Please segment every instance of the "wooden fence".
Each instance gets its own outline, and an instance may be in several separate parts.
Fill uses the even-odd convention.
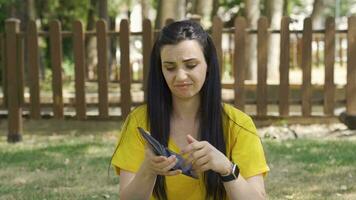
[[[107,119],[112,118],[109,112],[113,106],[121,109],[121,117],[126,117],[132,107],[141,103],[133,100],[131,94],[132,84],[140,83],[144,89],[149,65],[149,57],[154,37],[158,31],[154,31],[150,20],[143,20],[143,32],[130,32],[128,20],[122,20],[120,24],[120,32],[108,31],[106,23],[100,19],[96,24],[96,31],[84,32],[83,25],[80,21],[73,22],[73,31],[62,31],[60,22],[56,20],[51,23],[48,32],[37,30],[35,21],[30,22],[28,30],[24,32],[19,32],[19,20],[9,19],[6,23],[4,39],[0,40],[1,57],[3,61],[3,105],[7,110],[9,122],[9,133],[15,141],[21,131],[21,118],[24,113],[23,108],[28,109],[30,119],[39,119],[43,116],[41,110],[45,105],[41,103],[39,75],[39,37],[49,37],[50,45],[50,61],[52,72],[52,95],[53,101],[49,104],[52,108],[54,119],[64,119],[65,115],[64,108],[70,104],[65,104],[63,99],[62,52],[62,38],[67,37],[72,37],[75,66],[75,94],[74,101],[71,105],[75,107],[75,119],[84,120],[88,118],[87,110],[88,106],[85,88],[87,80],[85,74],[85,37],[96,37],[97,43],[98,61],[97,66],[98,102],[90,105],[98,108],[98,114],[93,118]],[[259,18],[257,30],[249,30],[243,17],[236,17],[234,27],[227,29],[223,29],[223,22],[215,16],[213,23],[211,34],[216,45],[220,63],[223,67],[222,35],[227,33],[233,36],[234,51],[231,53],[234,83],[224,83],[223,88],[233,90],[235,95],[231,102],[243,111],[249,103],[256,106],[256,117],[266,118],[271,117],[268,111],[268,105],[273,104],[278,106],[277,115],[284,118],[290,117],[290,108],[292,104],[299,104],[301,108],[301,118],[307,118],[312,116],[312,106],[314,102],[312,96],[314,87],[311,83],[312,49],[312,40],[313,34],[324,34],[324,40],[325,48],[324,52],[325,82],[321,89],[323,96],[321,103],[323,107],[323,117],[334,116],[336,102],[335,97],[336,88],[334,78],[335,48],[335,34],[347,34],[347,82],[345,86],[346,96],[338,102],[346,107],[348,114],[356,115],[356,17],[349,17],[348,22],[348,30],[335,30],[335,20],[331,18],[326,19],[325,30],[312,30],[311,18],[305,18],[303,30],[289,30],[290,21],[289,17],[283,17],[280,30],[269,30],[268,20],[264,17]],[[267,98],[270,85],[267,84],[267,54],[268,46],[267,39],[270,34],[281,34],[281,43],[280,64],[279,68],[280,76],[276,101],[272,102]],[[116,102],[109,102],[108,51],[108,37],[118,37],[120,54],[120,100]],[[302,34],[301,45],[302,51],[301,56],[302,84],[298,86],[291,85],[289,80],[290,66],[290,39],[292,34]],[[257,84],[249,84],[245,83],[246,59],[246,43],[248,34],[257,34],[257,42],[258,78]],[[142,53],[143,79],[133,82],[130,60],[130,36],[142,36]],[[29,103],[24,102],[24,46],[22,41],[26,41],[28,49],[28,64],[27,69],[29,93]],[[292,88],[300,88],[300,98],[293,102],[290,97]],[[246,96],[249,88],[255,88],[255,100],[247,101]]]

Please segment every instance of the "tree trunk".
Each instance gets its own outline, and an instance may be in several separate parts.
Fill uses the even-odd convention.
[[[313,29],[324,29],[325,19],[324,13],[325,15],[325,10],[331,7],[335,4],[334,0],[314,0],[313,6],[313,10],[311,14]]]
[[[85,37],[85,48],[86,58],[87,58],[85,63],[86,67],[86,75],[88,79],[94,79],[95,77],[97,59],[96,44],[97,46],[95,37]],[[96,5],[97,0],[91,0],[90,3],[90,7],[88,11],[87,20],[87,25],[86,29],[87,31],[91,31],[95,30],[95,16],[97,4]]]
[[[176,8],[178,8],[174,10],[176,10],[176,17],[172,19],[178,20],[181,20],[185,18],[186,14],[186,9],[185,4],[186,6],[186,0],[176,0]]]
[[[22,22],[21,24],[21,28],[24,32],[28,30],[28,25],[31,20],[35,20],[36,18],[36,10],[35,1],[33,0],[26,0],[25,5],[24,13]],[[24,58],[25,74],[27,74],[28,67],[28,51],[29,49],[27,45],[27,37],[24,37],[24,44],[23,42],[24,48]],[[25,81],[27,86],[28,78],[28,76],[25,76]]]
[[[159,29],[162,25],[161,23],[162,9],[162,1],[164,0],[157,0],[157,6],[156,10],[157,12],[155,22],[155,29]]]
[[[170,1],[164,0],[158,0],[158,7],[157,12],[156,23],[155,27],[157,28],[161,28],[165,23],[166,20],[169,19],[180,20],[184,18],[185,16],[185,0],[168,0]]]
[[[142,17],[142,21],[150,16],[148,16],[149,14],[149,4],[148,0],[141,0]]]
[[[101,0],[97,1],[99,2],[99,18],[108,21],[109,17],[108,19],[108,7],[107,0]]]
[[[268,80],[279,80],[279,70],[280,48],[280,34],[270,34],[269,38],[268,55],[268,66],[267,64],[268,69],[267,74],[268,72]],[[283,9],[283,0],[271,0],[267,2],[269,3],[268,7],[268,11],[269,15],[268,17],[270,20],[270,27],[272,30],[276,30],[276,29],[280,30],[280,26],[282,17]]]
[[[213,5],[213,0],[195,0],[193,1],[192,14],[197,14],[200,18],[200,22],[201,21],[203,25],[204,24],[210,21],[211,14]]]
[[[216,15],[219,7],[219,0],[211,0],[213,1],[212,4],[212,8],[210,16],[210,21],[212,21],[214,16]]]
[[[250,80],[256,81],[257,79],[257,34],[250,34],[247,36],[246,47],[246,54],[247,58],[246,61],[247,67],[246,74],[246,78]],[[260,11],[259,7],[260,1],[258,0],[244,0],[245,2],[246,8],[247,26],[248,28],[256,30],[257,28],[257,23],[258,19],[260,16]]]

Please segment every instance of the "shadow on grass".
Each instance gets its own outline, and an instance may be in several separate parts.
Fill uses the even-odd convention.
[[[51,135],[55,134],[62,135],[85,135],[94,134],[111,133],[115,133],[119,131],[121,127],[122,123],[121,121],[90,121],[62,120],[49,119],[47,120],[27,120],[25,119],[23,123],[23,135],[33,135],[31,134],[39,135]],[[7,127],[8,123],[7,120],[2,120],[0,124],[0,131],[5,133],[1,133],[0,135],[7,135]]]

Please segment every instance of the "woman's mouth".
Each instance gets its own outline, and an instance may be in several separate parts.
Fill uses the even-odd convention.
[[[174,85],[175,87],[181,89],[185,89],[192,85],[191,83],[187,84],[189,83],[186,83],[182,84],[178,84]]]

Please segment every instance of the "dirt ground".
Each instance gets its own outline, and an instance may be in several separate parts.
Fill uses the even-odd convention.
[[[324,124],[302,125],[298,124],[288,125],[280,125],[278,126],[274,125],[258,128],[259,133],[262,138],[269,138],[279,140],[294,139],[298,138],[331,139],[349,139],[356,140],[356,130],[349,130],[344,124],[340,123],[333,123],[329,124]]]

